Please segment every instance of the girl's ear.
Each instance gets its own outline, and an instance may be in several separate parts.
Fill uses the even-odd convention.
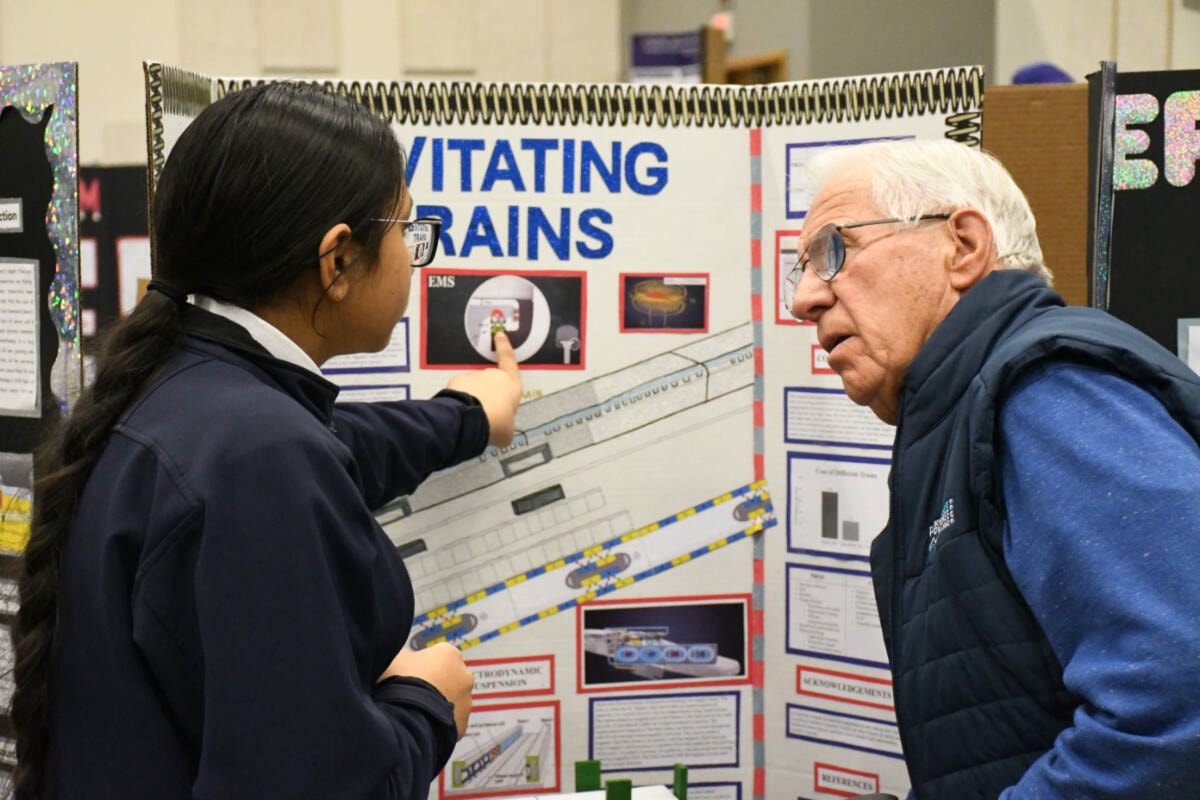
[[[320,243],[318,260],[320,284],[325,295],[334,303],[344,299],[349,289],[349,281],[344,280],[344,271],[358,257],[361,246],[352,239],[350,227],[344,223],[338,223],[325,233]]]

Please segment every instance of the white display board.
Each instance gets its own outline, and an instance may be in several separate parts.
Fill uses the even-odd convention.
[[[890,430],[850,403],[820,359],[813,329],[789,320],[778,292],[811,196],[803,178],[807,158],[819,148],[871,139],[944,136],[977,143],[983,71],[962,69],[754,87],[330,82],[389,120],[406,151],[416,214],[443,217],[442,243],[435,264],[417,271],[408,315],[382,355],[331,362],[325,369],[350,398],[431,396],[457,371],[491,363],[490,327],[505,326],[521,360],[525,391],[513,444],[441,473],[381,511],[377,518],[405,556],[419,599],[410,647],[447,639],[463,648],[478,680],[471,727],[433,791],[444,799],[571,791],[574,761],[597,758],[607,777],[632,777],[637,784],[669,783],[676,762],[689,766],[689,798],[800,798],[907,790],[865,554],[885,518]],[[212,99],[258,79],[209,78],[152,63],[146,66],[152,175],[187,120]]]

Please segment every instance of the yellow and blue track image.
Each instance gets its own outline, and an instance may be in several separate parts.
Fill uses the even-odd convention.
[[[577,605],[703,556],[776,524],[771,498],[762,480],[714,498],[600,544],[527,571],[417,617],[409,646],[416,650],[446,640],[464,649],[573,608]]]

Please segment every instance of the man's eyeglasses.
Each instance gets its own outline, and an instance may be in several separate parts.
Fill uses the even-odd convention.
[[[826,282],[831,281],[845,264],[846,254],[846,245],[841,230],[884,224],[922,221],[933,219],[948,219],[951,215],[947,213],[921,215],[911,218],[892,218],[841,224],[826,224],[809,238],[807,246],[796,264],[789,273],[785,282],[786,297],[789,307],[805,269],[810,268],[817,277]]]
[[[436,254],[439,241],[442,218],[430,216],[412,220],[381,218],[375,218],[370,221],[397,225],[401,227],[405,243],[409,250],[411,258],[411,266],[417,268],[426,266],[432,262]]]

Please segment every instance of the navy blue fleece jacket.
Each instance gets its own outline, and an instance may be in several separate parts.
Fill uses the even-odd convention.
[[[411,678],[377,680],[408,636],[414,609],[412,584],[394,547],[372,516],[372,508],[414,489],[428,474],[479,454],[488,442],[487,416],[472,397],[448,391],[428,401],[333,405],[338,388],[319,376],[270,356],[235,324],[190,306],[184,316],[189,331],[161,377],[121,416],[81,497],[64,558],[52,701],[51,782],[60,798],[423,798],[456,743],[452,707],[432,686]]]

